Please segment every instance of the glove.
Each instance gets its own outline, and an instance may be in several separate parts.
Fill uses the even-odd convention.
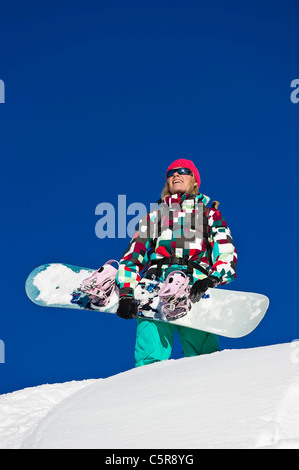
[[[138,316],[138,304],[136,300],[133,296],[122,296],[124,297],[120,297],[118,308],[116,314],[120,317],[124,319],[130,319],[137,318]]]
[[[219,279],[214,276],[210,276],[203,279],[199,280],[196,281],[192,287],[190,293],[190,299],[192,303],[198,302],[202,296],[207,290],[209,288],[213,288],[219,283]]]

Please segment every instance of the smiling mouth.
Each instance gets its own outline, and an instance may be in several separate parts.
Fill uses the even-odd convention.
[[[182,183],[182,181],[177,179],[173,181],[173,184],[180,183]]]

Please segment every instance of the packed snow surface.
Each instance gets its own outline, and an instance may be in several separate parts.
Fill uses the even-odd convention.
[[[290,343],[251,349],[227,350],[209,355],[161,362],[128,371],[108,378],[39,386],[0,396],[0,448],[31,448],[35,449],[56,448],[152,449],[251,448],[299,448],[299,341]]]

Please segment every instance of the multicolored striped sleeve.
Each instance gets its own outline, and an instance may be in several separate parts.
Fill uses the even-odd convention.
[[[129,245],[120,262],[118,272],[116,278],[116,282],[120,290],[120,296],[134,296],[134,290],[141,278],[140,273],[149,261],[148,252],[150,248],[150,244],[153,239],[155,227],[154,221],[155,213],[149,213],[139,222],[139,226],[131,240]]]
[[[216,209],[210,209],[209,214],[209,225],[211,229],[212,260],[213,264],[210,270],[210,274],[217,277],[221,280],[221,284],[225,284],[230,282],[236,278],[237,251],[234,245],[231,233],[226,222],[219,211]]]

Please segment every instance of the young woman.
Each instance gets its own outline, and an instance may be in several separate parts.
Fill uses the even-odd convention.
[[[177,270],[184,271],[190,278],[191,289],[190,298],[193,303],[199,300],[203,293],[209,288],[232,281],[236,276],[235,271],[237,255],[229,229],[224,219],[216,207],[208,208],[209,198],[198,191],[201,183],[199,173],[192,160],[178,159],[169,166],[166,173],[166,183],[161,196],[162,205],[168,211],[153,210],[141,222],[129,245],[128,249],[121,260],[116,280],[120,291],[120,299],[117,314],[124,319],[137,318],[138,308],[134,295],[134,289],[141,278],[141,271],[144,277],[165,281],[170,272]],[[135,352],[136,367],[170,358],[175,330],[178,332],[184,355],[187,357],[219,351],[218,337],[213,334],[172,324],[143,319],[138,319]]]

